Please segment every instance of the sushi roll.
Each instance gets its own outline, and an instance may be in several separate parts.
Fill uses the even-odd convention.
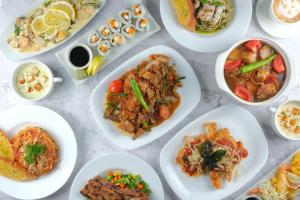
[[[102,38],[102,39],[106,40],[104,39],[109,39],[111,37],[111,33],[112,34],[110,29],[108,25],[102,25],[98,30],[99,33]]]
[[[109,54],[110,50],[110,45],[109,41],[105,40],[104,40],[100,42],[97,49],[98,53],[102,56],[107,56]]]
[[[110,29],[113,33],[120,32],[121,26],[122,28],[122,23],[119,19],[115,18],[111,18],[113,19],[108,20],[108,25]]]
[[[100,36],[97,32],[94,32],[90,34],[88,40],[88,44],[91,46],[95,46],[101,41],[101,37]]]
[[[131,11],[130,11],[126,9],[120,12],[119,13],[119,17],[122,23],[126,25],[126,24],[130,24],[132,21],[132,15]]]
[[[145,9],[142,5],[138,4],[134,4],[131,9],[132,11],[133,17],[135,18],[139,18],[144,16],[145,14]]]
[[[110,41],[111,45],[115,47],[120,46],[126,43],[126,40],[124,36],[120,33],[114,33],[110,39]]]
[[[125,26],[124,26],[121,31],[124,36],[128,38],[133,38],[131,37],[135,36],[136,32],[136,30],[134,26],[130,24]]]
[[[136,25],[136,29],[141,32],[145,32],[149,30],[149,23],[148,19],[147,19],[143,17],[138,19],[137,18]]]

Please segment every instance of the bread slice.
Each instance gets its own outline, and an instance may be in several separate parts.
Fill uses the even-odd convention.
[[[9,139],[6,134],[2,131],[0,129],[0,158],[4,158],[10,160],[14,160],[14,153],[12,145]]]
[[[179,23],[183,26],[188,30],[194,32],[196,29],[196,25],[197,23],[195,15],[195,9],[192,0],[171,0],[171,2],[176,13]]]
[[[17,181],[27,181],[35,179],[36,177],[28,172],[26,169],[21,166],[16,162],[11,160],[3,159],[5,158],[0,158],[0,175],[4,176]]]

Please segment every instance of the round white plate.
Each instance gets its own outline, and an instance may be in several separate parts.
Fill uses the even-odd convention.
[[[167,181],[170,186],[180,199],[185,200],[217,200],[224,199],[238,190],[254,177],[261,169],[267,161],[268,153],[268,144],[262,129],[254,116],[244,109],[235,105],[227,105],[207,113],[196,119],[184,128],[178,133],[165,145],[160,154],[160,165],[163,173]],[[216,121],[219,128],[228,128],[235,139],[242,141],[249,153],[247,158],[241,162],[238,172],[238,176],[233,178],[232,182],[227,182],[223,181],[223,189],[217,190],[212,187],[208,176],[192,177],[187,176],[176,163],[176,155],[179,149],[182,147],[184,138],[187,135],[199,135],[202,131],[201,126],[206,122],[210,122],[212,121]]]
[[[0,127],[10,138],[16,134],[20,129],[30,125],[35,125],[45,129],[57,143],[59,150],[59,160],[53,171],[32,181],[23,182],[19,182],[0,176],[0,190],[10,196],[21,199],[37,199],[44,198],[54,193],[64,185],[70,176],[75,166],[77,155],[77,143],[73,131],[67,122],[58,114],[50,109],[38,106],[28,105],[21,105],[10,108],[0,115]]]
[[[287,38],[300,34],[300,24],[288,25],[282,24],[278,22],[275,21],[272,17],[269,11],[270,9],[271,0],[258,0],[256,8],[256,12],[257,20],[261,28],[267,33],[275,37],[282,38]]]
[[[234,7],[234,14],[233,18],[228,27],[214,34],[208,35],[201,34],[190,32],[186,30],[178,23],[176,15],[174,10],[171,4],[170,0],[160,0],[160,12],[163,23],[171,36],[179,43],[185,47],[198,52],[204,52],[206,53],[222,51],[229,47],[236,41],[243,36],[246,32],[250,23],[252,14],[252,0],[232,0]]]
[[[70,193],[69,200],[87,200],[82,194],[81,196],[80,190],[84,187],[88,180],[93,178],[98,175],[105,175],[106,172],[110,170],[118,170],[122,171],[126,173],[131,173],[140,175],[142,179],[148,184],[151,191],[150,198],[148,199],[153,200],[164,200],[164,193],[162,185],[160,180],[158,176],[152,167],[144,161],[134,156],[127,154],[116,153],[114,154],[108,154],[100,156],[95,159],[90,161],[80,170],[75,178],[71,187]]]

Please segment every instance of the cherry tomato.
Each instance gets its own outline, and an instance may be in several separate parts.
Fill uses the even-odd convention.
[[[251,40],[247,42],[246,42],[244,46],[245,46],[245,48],[253,52],[258,52],[256,51],[262,47],[262,42],[258,40]]]
[[[280,56],[282,55],[276,54],[276,56],[272,62],[272,65],[274,69],[277,73],[283,73],[285,70],[284,61],[283,63],[283,58]]]
[[[171,114],[170,111],[169,107],[165,105],[161,105],[163,106],[160,106],[159,110],[159,114],[160,118],[164,120],[169,118]]]
[[[240,157],[245,158],[248,156],[248,151],[245,149],[241,149],[239,152]]]
[[[234,91],[235,95],[236,95],[242,99],[246,101],[252,102],[253,100],[253,94],[246,88],[242,86],[237,86]]]
[[[223,139],[216,141],[220,144],[227,146],[233,146],[232,142],[228,140],[224,139]]]
[[[281,82],[278,77],[275,73],[272,73],[268,75],[264,81],[264,83],[272,83],[277,87],[275,88],[280,89],[281,85]]]
[[[235,69],[241,65],[242,61],[241,59],[237,60],[232,61],[234,60],[229,60],[225,62],[224,68],[227,72],[228,71]]]
[[[123,82],[120,80],[115,80],[111,82],[109,86],[109,92],[114,93],[122,93],[123,91]]]

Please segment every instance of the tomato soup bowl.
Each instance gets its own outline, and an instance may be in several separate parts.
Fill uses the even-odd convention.
[[[269,105],[279,100],[292,85],[296,83],[296,68],[295,66],[296,62],[293,57],[289,52],[274,41],[270,39],[259,37],[251,37],[240,40],[233,45],[227,50],[219,55],[216,60],[215,69],[215,75],[216,81],[220,89],[222,90],[238,102],[244,105],[253,106],[262,106]],[[226,82],[224,74],[224,68],[225,62],[232,50],[245,42],[249,41],[252,40],[259,40],[269,45],[277,51],[282,57],[286,68],[285,75],[285,79],[281,88],[276,95],[264,101],[258,102],[250,102],[242,99],[235,95],[231,90]]]

